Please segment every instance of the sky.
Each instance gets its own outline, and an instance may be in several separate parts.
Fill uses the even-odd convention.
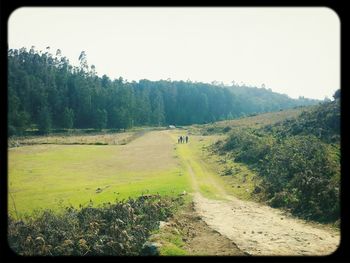
[[[8,48],[34,47],[45,52],[48,45],[54,55],[59,48],[73,65],[78,65],[78,58],[82,50],[86,52],[89,65],[95,65],[99,76],[105,74],[112,79],[122,77],[128,81],[144,79],[155,80],[165,79],[203,82],[208,83],[216,81],[231,85],[233,81],[240,85],[244,84],[261,88],[262,84],[276,92],[282,93],[294,98],[301,96],[318,99],[331,98],[335,91],[340,88],[340,20],[334,11],[326,7],[280,8],[275,7],[245,8],[230,7],[172,8],[127,8],[123,7],[95,8],[22,7],[13,12],[8,21]]]

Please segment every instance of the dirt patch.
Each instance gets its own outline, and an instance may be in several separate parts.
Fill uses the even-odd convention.
[[[194,208],[194,203],[192,202],[184,209],[178,213],[168,222],[163,226],[160,234],[153,240],[162,245],[166,242],[161,238],[168,233],[176,233],[180,234],[184,244],[182,247],[187,253],[187,255],[220,256],[228,255],[229,256],[240,256],[245,255],[231,240],[212,229],[206,224],[196,212]]]
[[[192,203],[187,211],[183,212],[180,220],[183,222],[182,232],[185,233],[185,243],[186,241],[185,249],[189,251],[192,255],[244,255],[244,253],[229,239],[222,235],[218,232],[209,227],[194,210],[194,204]]]
[[[151,170],[156,170],[160,171],[175,167],[177,162],[173,155],[174,153],[173,145],[171,142],[169,134],[165,131],[152,131],[147,133],[142,136],[135,139],[126,145],[118,146],[122,154],[117,154],[119,155],[114,157],[120,161],[120,170],[122,167],[126,167],[126,170],[137,171],[141,171],[143,172]]]
[[[37,136],[28,137],[8,138],[8,148],[10,148],[28,145],[46,144],[69,145],[124,145],[141,136],[145,133],[143,132],[134,132],[112,133],[101,133],[97,134],[83,134],[79,135],[69,134],[59,135]]]

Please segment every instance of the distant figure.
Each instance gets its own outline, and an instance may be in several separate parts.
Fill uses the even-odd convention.
[[[184,142],[183,141],[183,139],[181,135],[180,137],[180,143]]]
[[[187,135],[186,134],[185,141],[186,139],[186,143],[188,143],[188,139],[189,139]]]
[[[180,142],[180,137],[178,137],[178,145]]]

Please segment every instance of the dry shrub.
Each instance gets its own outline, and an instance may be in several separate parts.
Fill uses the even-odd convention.
[[[9,245],[14,251],[20,255],[50,255],[54,256],[63,255],[72,255],[76,256],[91,255],[140,255],[143,245],[147,240],[151,232],[159,227],[159,222],[167,219],[183,202],[183,197],[165,197],[157,195],[148,195],[137,198],[120,201],[113,204],[109,203],[99,207],[93,207],[91,202],[88,206],[78,209],[71,207],[67,207],[63,213],[57,214],[52,211],[48,210],[43,211],[34,218],[25,219],[25,221],[9,218],[8,237]]]

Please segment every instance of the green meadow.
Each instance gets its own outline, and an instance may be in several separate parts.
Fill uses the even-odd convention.
[[[201,136],[190,134],[190,142],[186,144],[177,144],[178,136],[188,134],[185,130],[177,130],[173,131],[155,131],[149,132],[124,145],[76,145],[42,144],[23,146],[9,149],[8,153],[9,161],[8,177],[9,181],[9,196],[8,201],[9,213],[13,216],[31,215],[35,210],[50,209],[56,212],[67,206],[87,205],[90,201],[95,205],[147,194],[176,195],[180,193],[197,191],[206,197],[216,199],[224,199],[226,194],[233,194],[244,199],[249,199],[254,185],[252,179],[254,175],[246,168],[239,164],[228,162],[224,165],[220,163],[220,157],[207,151],[207,147],[223,137],[222,135]],[[237,169],[234,176],[219,176],[229,166]],[[236,188],[237,184],[243,187]],[[244,176],[244,182],[241,181]]]
[[[173,195],[187,191],[191,191],[190,183],[186,174],[181,171],[181,165],[175,155],[174,148],[168,135],[163,133],[155,133],[151,132],[126,145],[37,145],[14,148],[9,149],[9,168],[8,172],[9,184],[9,194],[8,203],[10,215],[20,215],[29,214],[38,209],[48,208],[56,211],[65,206],[71,205],[75,206],[84,205],[91,201],[96,204],[135,197],[144,194],[162,194]]]

